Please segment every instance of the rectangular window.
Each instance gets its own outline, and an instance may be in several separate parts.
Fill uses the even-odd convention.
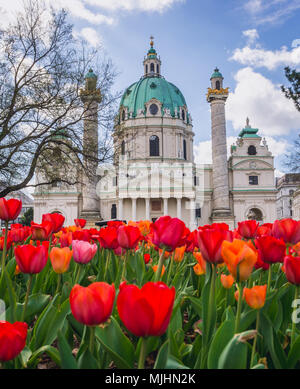
[[[113,177],[113,186],[117,186],[117,176],[115,177]]]
[[[258,185],[258,176],[249,176],[249,185]]]
[[[153,200],[151,203],[152,212],[153,211],[161,211],[161,200]]]
[[[194,186],[199,186],[199,178],[200,177],[194,176]]]

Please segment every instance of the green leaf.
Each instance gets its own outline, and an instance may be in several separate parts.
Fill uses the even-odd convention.
[[[24,320],[28,322],[31,322],[33,318],[36,314],[38,314],[45,308],[48,303],[50,299],[50,295],[40,294],[36,294],[29,296],[28,303]],[[24,308],[24,303],[17,303],[15,312],[16,314],[16,320],[20,320],[21,319]],[[6,312],[6,313],[9,317],[11,314],[11,307],[9,307]]]
[[[85,345],[84,349],[81,354],[77,361],[79,369],[98,369],[98,363],[94,356],[91,353],[88,347],[88,345]]]
[[[224,349],[221,354],[219,359],[218,366],[219,369],[247,369],[247,357],[248,347],[246,342],[241,338],[251,331],[246,331],[246,332],[235,334]]]
[[[225,320],[222,324],[218,329],[211,343],[208,355],[208,369],[218,369],[218,362],[221,354],[228,343],[232,338],[234,334],[234,319],[229,320]]]
[[[118,368],[134,368],[134,347],[130,341],[128,337],[126,337],[119,325],[114,317],[111,317],[111,323],[103,328],[97,327],[95,333],[97,338],[105,349],[110,354],[113,361],[114,361]]]
[[[167,361],[169,354],[169,340],[167,340],[161,347],[159,351],[155,362],[154,369],[165,369]]]
[[[58,346],[61,362],[61,367],[64,369],[78,369],[77,363],[73,355],[72,356],[72,351],[69,345],[61,331],[59,329],[58,334]]]
[[[177,359],[174,356],[170,355],[167,360],[165,368],[168,369],[189,369],[188,367],[184,365]]]
[[[258,364],[256,365],[251,368],[252,369],[265,369],[265,365],[263,364]]]
[[[41,347],[33,353],[28,361],[28,367],[36,366],[35,365],[39,356],[45,353],[60,367],[61,367],[61,361],[59,353],[57,349],[52,346],[48,345],[47,346],[43,346]]]
[[[300,359],[300,334],[296,339],[294,343],[289,352],[288,356],[287,367],[291,369],[292,368],[294,368],[296,364]]]

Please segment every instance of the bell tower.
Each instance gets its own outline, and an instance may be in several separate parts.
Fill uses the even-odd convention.
[[[233,222],[232,210],[231,212],[229,193],[229,181],[227,157],[226,130],[225,109],[225,105],[228,95],[228,88],[223,89],[223,77],[218,68],[217,67],[211,77],[211,88],[208,88],[207,99],[211,107],[211,124],[212,146],[213,178],[213,195],[212,220],[213,222],[224,221],[231,225]]]
[[[143,63],[144,67],[144,77],[156,77],[154,76],[160,77],[161,73],[161,61],[159,57],[158,58],[157,53],[153,46],[154,46],[154,42],[153,41],[154,37],[152,35],[150,38],[150,48],[148,51],[147,55],[144,59]]]
[[[84,122],[83,145],[83,150],[84,156],[83,161],[86,171],[89,173],[84,175],[82,179],[83,183],[82,194],[82,209],[80,217],[87,220],[87,226],[94,227],[97,220],[98,222],[100,218],[99,205],[99,200],[96,194],[96,187],[97,181],[96,176],[96,172],[98,165],[98,107],[101,100],[101,96],[100,89],[97,88],[97,77],[91,68],[85,77],[85,87],[80,92],[81,99],[84,104]]]

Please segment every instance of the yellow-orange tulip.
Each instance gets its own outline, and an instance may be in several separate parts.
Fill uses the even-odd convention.
[[[221,254],[224,261],[229,271],[234,277],[236,280],[237,276],[237,270],[239,270],[239,277],[238,281],[244,281],[248,279],[250,275],[257,260],[257,252],[250,248],[248,244],[244,241],[238,239],[234,239],[233,242],[223,241],[222,245]]]
[[[196,275],[200,276],[201,275],[205,274],[205,269],[203,269],[201,265],[198,262],[193,268],[194,271]]]
[[[152,267],[154,272],[156,272],[158,268],[158,265],[155,265]],[[161,277],[162,277],[165,271],[165,266],[163,265],[161,273]]]
[[[186,246],[181,246],[183,247],[179,247],[175,249],[174,254],[174,261],[177,262],[181,262],[183,259],[185,252]]]
[[[50,255],[50,259],[53,269],[56,273],[61,274],[67,271],[73,254],[72,250],[68,247],[61,248],[57,247],[53,247],[51,250]]]
[[[234,279],[232,275],[228,275],[222,274],[220,278],[220,280],[222,284],[225,289],[230,289],[232,286],[234,282]]]
[[[169,258],[169,257],[171,253],[167,251],[165,251],[164,256],[165,259]],[[161,256],[163,251],[162,249],[159,249],[159,256]]]
[[[203,257],[201,253],[199,252],[195,252],[194,250],[193,255],[198,263],[193,267],[194,271],[197,275],[200,275],[205,274],[206,270],[206,262]]]
[[[267,285],[258,285],[251,288],[244,288],[244,297],[247,303],[251,308],[255,309],[259,309],[263,307],[265,303],[267,287]]]
[[[142,235],[145,236],[149,234],[150,232],[150,228],[151,222],[147,220],[143,220],[138,222],[138,228],[139,228]]]

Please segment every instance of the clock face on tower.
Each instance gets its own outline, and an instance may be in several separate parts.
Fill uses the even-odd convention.
[[[155,104],[151,104],[149,109],[151,114],[154,115],[156,115],[158,111],[158,106]]]

